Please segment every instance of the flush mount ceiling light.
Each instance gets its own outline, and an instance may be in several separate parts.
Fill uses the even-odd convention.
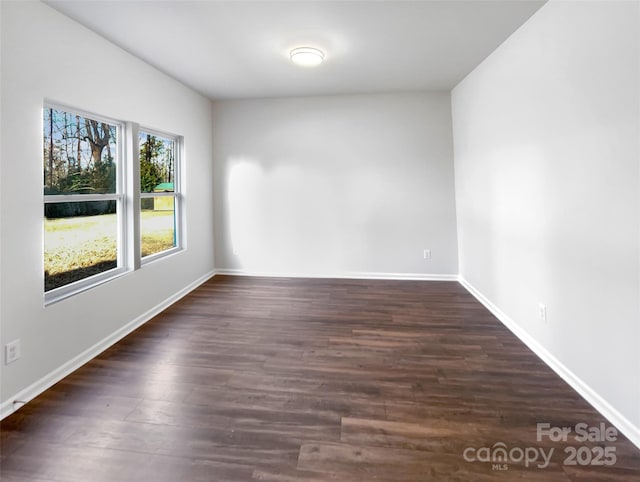
[[[290,51],[290,55],[291,61],[300,66],[307,67],[313,67],[321,64],[324,58],[324,53],[320,50],[315,48],[309,47],[299,47]]]

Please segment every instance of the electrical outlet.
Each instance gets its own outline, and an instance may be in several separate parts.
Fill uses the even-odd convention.
[[[423,252],[423,258],[426,260],[430,260],[431,258],[431,250],[429,249],[424,249]]]
[[[545,304],[541,303],[539,303],[539,317],[545,324],[547,321],[547,309]]]
[[[7,365],[19,359],[21,355],[21,350],[20,339],[17,339],[5,345],[5,364]]]

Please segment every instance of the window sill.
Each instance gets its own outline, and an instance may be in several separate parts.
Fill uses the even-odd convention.
[[[163,259],[174,255],[185,250],[181,247],[175,247],[161,252],[146,256],[141,259],[141,266],[151,263],[157,260]]]
[[[123,267],[122,267],[98,274],[52,290],[44,293],[44,306],[46,307],[93,288],[113,280],[122,276],[130,271]]]

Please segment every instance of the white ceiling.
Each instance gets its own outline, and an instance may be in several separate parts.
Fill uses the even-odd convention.
[[[166,73],[213,99],[385,92],[413,90],[450,90],[544,4],[546,0],[465,1],[201,1],[105,1],[49,0],[48,4]],[[325,51],[325,63],[314,69],[297,67],[289,61],[288,52],[296,46],[313,46]]]

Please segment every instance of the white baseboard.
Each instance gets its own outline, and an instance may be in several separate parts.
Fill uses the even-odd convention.
[[[110,347],[168,307],[182,298],[215,275],[215,271],[211,271],[188,285],[172,296],[166,299],[83,352],[46,375],[34,383],[5,400],[0,406],[0,421],[71,373]]]
[[[237,269],[223,269],[216,269],[215,274],[237,276],[271,277],[294,278],[309,278],[332,279],[372,279],[395,280],[415,280],[438,281],[458,281],[458,274],[431,274],[409,273],[362,272],[317,273],[283,272],[270,272],[256,271]]]
[[[464,278],[460,275],[459,282],[464,287],[514,334],[559,376],[599,412],[605,417],[636,446],[640,449],[640,428],[635,425],[611,405],[585,382],[562,363],[535,339],[519,326],[516,322],[503,312]]]

